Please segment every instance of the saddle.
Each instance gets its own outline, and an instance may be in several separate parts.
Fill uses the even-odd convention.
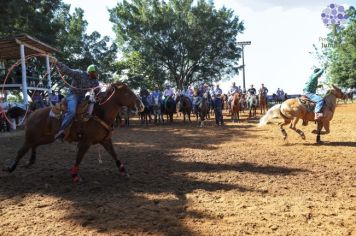
[[[301,97],[297,97],[298,102],[304,106],[308,112],[310,112],[314,113],[314,109],[316,104],[315,102],[309,99],[310,98],[304,95],[299,96]]]
[[[68,128],[66,128],[64,132],[65,134],[64,140],[71,142],[81,138],[81,124],[88,121],[90,117],[88,116],[87,112],[89,104],[89,100],[83,100],[78,104],[75,117],[74,118]],[[49,116],[54,118],[58,120],[62,120],[64,116],[67,111],[68,105],[67,107],[67,102],[64,98],[63,100],[52,107]],[[72,127],[75,122],[78,125],[74,125],[76,127]]]
[[[50,112],[50,117],[53,117],[57,119],[62,119],[64,115],[67,111],[68,105],[67,107],[67,102],[64,98],[63,101],[60,102],[53,106]],[[87,115],[88,105],[89,107],[89,101],[85,100],[82,100],[78,105],[76,111],[76,115],[74,119],[77,121],[80,121],[85,122],[89,119]]]

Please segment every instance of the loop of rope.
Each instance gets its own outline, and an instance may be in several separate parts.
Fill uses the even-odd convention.
[[[101,88],[100,84],[99,86],[84,89],[73,86],[69,83],[66,80],[60,71],[60,70],[56,64],[52,62],[50,66],[50,68],[55,64],[56,69],[62,80],[68,87],[78,90],[87,90]],[[4,94],[5,86],[6,83],[9,77],[9,76],[14,69],[16,67],[20,65],[21,63],[21,59],[19,59],[11,66],[6,75],[4,79],[1,92],[2,93]],[[56,60],[56,58],[50,55],[41,53],[36,54],[30,55],[25,57],[25,61],[35,57],[48,57]],[[14,123],[7,117],[6,112],[2,111],[1,110],[0,114],[2,114],[10,125],[14,126]],[[22,125],[29,111],[29,107],[27,103],[26,105],[26,111],[24,116],[19,125]],[[109,97],[109,98],[105,100],[105,102],[99,104],[101,105],[105,103],[112,97],[115,92],[115,88],[113,92]],[[49,74],[47,70],[45,74],[43,77],[45,77]],[[35,93],[33,93],[30,98],[32,99]],[[26,94],[23,94],[23,96],[27,96],[27,92]],[[35,87],[38,88],[38,85]]]

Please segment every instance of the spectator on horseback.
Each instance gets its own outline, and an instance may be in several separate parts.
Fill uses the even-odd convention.
[[[202,87],[201,85],[200,88],[200,89],[197,87],[194,88],[193,99],[193,113],[196,113],[198,111],[198,107],[201,101],[203,92]]]
[[[233,82],[231,87],[228,93],[229,96],[233,96],[235,93],[239,92],[239,88],[237,87],[235,82]]]
[[[96,65],[89,65],[86,72],[79,70],[74,70],[70,68],[64,64],[54,59],[54,62],[60,71],[64,74],[72,78],[72,83],[66,98],[67,102],[67,111],[63,119],[59,132],[55,135],[55,139],[62,139],[63,141],[64,135],[64,130],[70,125],[72,121],[75,116],[77,107],[80,102],[85,98],[85,93],[90,90],[96,88],[97,92],[101,91],[97,87],[99,84],[97,74]]]
[[[316,91],[318,87],[318,80],[321,76],[323,74],[324,70],[319,68],[316,68],[313,72],[313,73],[309,78],[303,90],[304,95],[308,97],[308,98],[316,103],[314,111],[315,113],[315,120],[319,120],[323,118],[322,107],[323,109],[324,102],[324,98],[316,94]]]
[[[174,102],[174,92],[172,88],[171,88],[167,83],[166,88],[164,92],[164,100],[165,108],[167,107],[167,103],[169,99],[172,99]]]
[[[191,103],[193,101],[193,97],[194,93],[188,86],[184,86],[183,89],[183,90],[181,94],[184,96],[188,97]]]
[[[152,91],[151,96],[153,100],[152,101],[152,103],[154,103],[153,101],[156,97],[157,98],[159,103],[162,103],[162,94],[160,90],[159,91],[159,87],[158,84],[155,84],[154,87],[154,91]]]
[[[259,93],[264,95],[265,98],[267,98],[268,90],[264,85],[262,82],[261,87],[259,90]]]
[[[215,89],[214,92],[215,97],[216,96],[220,95],[221,97],[222,92],[221,87],[220,89],[219,84],[217,84]]]
[[[253,85],[252,83],[250,87],[247,91],[250,97],[251,96],[256,95],[256,90]]]

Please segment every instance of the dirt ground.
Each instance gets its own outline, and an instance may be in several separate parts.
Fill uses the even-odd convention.
[[[197,128],[195,124],[183,124],[181,120],[172,125],[156,126],[142,126],[135,123],[129,128],[116,129],[113,138],[117,153],[125,163],[130,174],[129,180],[119,177],[117,169],[109,155],[97,146],[92,147],[81,165],[81,175],[84,181],[78,184],[72,183],[69,170],[74,163],[76,148],[75,144],[56,143],[39,148],[37,163],[28,169],[21,166],[12,174],[0,172],[0,235],[188,235],[356,235],[356,103],[338,105],[331,127],[331,134],[322,136],[323,145],[315,145],[315,135],[311,133],[315,126],[302,127],[307,136],[306,142],[302,140],[291,130],[287,130],[289,137],[287,142],[283,141],[279,130],[275,124],[257,128],[257,120],[244,120],[239,124],[228,122],[225,127],[216,127],[211,120],[205,128]],[[0,134],[0,167],[4,166],[13,158],[23,139],[23,131]],[[99,151],[103,159],[100,163]]]

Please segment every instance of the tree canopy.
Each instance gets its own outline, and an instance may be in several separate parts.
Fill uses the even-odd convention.
[[[333,82],[338,84],[343,87],[356,88],[356,11],[353,7],[348,10],[349,22],[345,29],[343,29],[338,32],[335,31],[329,35],[329,43],[335,46],[329,52],[330,62],[329,75],[332,81]]]
[[[111,42],[107,36],[103,37],[96,31],[90,34],[86,32],[88,23],[84,18],[84,11],[78,7],[72,14],[70,11],[70,5],[62,3],[62,0],[54,0],[50,1],[36,0],[27,1],[19,0],[5,1],[1,0],[0,19],[0,37],[4,37],[21,33],[26,33],[54,47],[58,48],[61,52],[57,57],[73,68],[77,68],[85,70],[89,64],[97,64],[101,78],[105,80],[111,78],[114,71],[112,64],[116,59],[117,49],[116,44]]]
[[[212,1],[174,0],[165,1],[157,0],[136,0],[128,1],[124,0],[111,10],[111,20],[114,24],[118,42],[123,52],[124,60],[117,65],[118,74],[126,74],[130,83],[137,86],[137,81],[142,81],[149,86],[156,82],[160,84],[164,81],[169,81],[176,84],[178,88],[193,83],[218,81],[225,76],[232,76],[238,72],[238,60],[242,51],[237,44],[237,36],[245,30],[243,24],[232,10],[226,8],[216,9]]]

